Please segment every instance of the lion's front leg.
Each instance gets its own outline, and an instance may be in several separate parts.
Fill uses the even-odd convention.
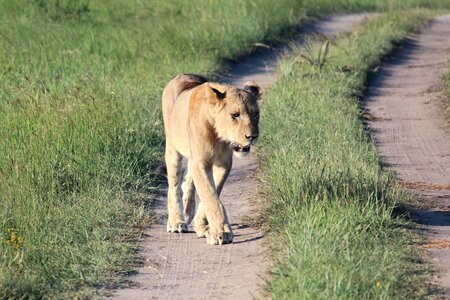
[[[224,154],[222,157],[218,158],[213,166],[213,177],[217,192],[219,198],[223,188],[223,187],[230,173],[232,166],[232,152]],[[223,224],[224,229],[225,235],[224,234],[225,243],[231,243],[234,236],[231,227],[226,211],[221,201],[219,199],[224,215],[224,226]]]
[[[225,210],[222,203],[219,200],[218,203],[210,202],[205,203],[204,206],[205,213],[209,224],[206,233],[207,243],[210,245],[218,245],[232,243],[234,236],[227,218]]]
[[[232,243],[234,236],[227,218],[226,213],[221,202],[219,200],[220,207],[218,208],[211,202],[202,202],[201,199],[198,208],[197,213],[194,220],[195,224],[195,230],[198,237],[206,237],[208,245],[212,245]],[[210,212],[208,219],[206,215],[206,211]]]
[[[218,194],[220,197],[221,192],[226,181],[230,173],[232,166],[232,152],[228,152],[217,158],[212,168],[213,170],[213,175],[214,183]]]
[[[181,190],[181,181],[182,177],[181,162],[182,156],[173,148],[169,145],[166,145],[166,152],[165,157],[167,170],[168,186],[168,191],[167,195],[168,203],[168,213],[167,232],[188,232],[188,227],[183,217],[182,207]]]
[[[215,185],[211,167],[205,166],[204,162],[193,162],[192,164],[194,168],[193,173],[194,183],[200,198],[200,202],[197,214],[195,218],[195,225],[198,237],[205,234],[207,239],[207,244],[214,245],[227,243],[231,243],[233,239],[233,234],[229,225],[225,210],[219,199]],[[206,226],[205,217],[208,223]]]

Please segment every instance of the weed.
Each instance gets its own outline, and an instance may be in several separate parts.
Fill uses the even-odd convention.
[[[309,63],[311,65],[317,67],[320,71],[326,62],[328,58],[329,49],[330,45],[330,40],[328,37],[324,36],[325,41],[320,45],[318,47],[316,40],[309,39],[304,42],[298,55],[294,60],[296,63],[298,60]]]

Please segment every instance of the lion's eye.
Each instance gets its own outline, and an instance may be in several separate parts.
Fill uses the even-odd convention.
[[[231,118],[235,119],[239,118],[240,114],[239,113],[235,113],[230,115],[233,117]]]

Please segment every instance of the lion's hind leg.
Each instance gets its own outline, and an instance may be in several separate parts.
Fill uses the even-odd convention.
[[[182,196],[184,212],[184,216],[187,224],[190,224],[194,217],[195,213],[195,188],[193,180],[192,174],[190,171],[189,166],[187,166],[182,186],[183,196]]]
[[[194,227],[196,234],[198,238],[206,237],[206,235],[209,229],[208,221],[207,221],[203,203],[199,201],[197,212],[194,219]]]
[[[182,172],[182,168],[181,163],[182,157],[175,148],[170,146],[166,144],[166,149],[165,158],[167,170],[168,188],[167,199],[168,197],[168,215],[167,232],[188,232],[188,227],[183,217],[182,207],[183,207],[181,196],[182,192],[181,188]]]

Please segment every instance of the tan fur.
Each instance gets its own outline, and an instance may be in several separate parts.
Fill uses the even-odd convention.
[[[233,233],[224,207],[219,199],[221,191],[231,169],[233,152],[239,156],[244,156],[249,153],[241,151],[254,143],[258,135],[259,110],[258,101],[261,96],[261,90],[258,85],[253,82],[246,83],[244,89],[239,89],[234,86],[210,82],[198,75],[182,74],[172,79],[164,89],[162,100],[162,105],[166,143],[166,151],[165,155],[168,183],[168,219],[167,232],[187,232],[187,225],[194,218],[196,232],[198,237],[206,237],[208,244],[232,243]],[[188,163],[183,182],[181,163],[182,156],[188,159]],[[195,216],[195,201],[194,196],[196,189],[200,200]]]

